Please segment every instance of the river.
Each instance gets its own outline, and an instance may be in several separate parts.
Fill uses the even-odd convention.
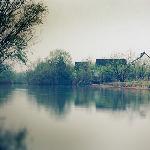
[[[150,150],[150,91],[134,90],[112,89],[90,88],[79,88],[59,86],[55,87],[43,86],[0,86],[0,149],[3,150]]]

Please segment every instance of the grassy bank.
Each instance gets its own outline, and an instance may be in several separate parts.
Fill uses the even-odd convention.
[[[131,89],[135,89],[146,90],[150,90],[150,81],[146,81],[141,80],[139,81],[122,82],[113,82],[109,83],[97,84],[92,84],[91,87],[104,88],[118,88]]]

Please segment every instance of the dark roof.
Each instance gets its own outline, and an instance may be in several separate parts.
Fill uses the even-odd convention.
[[[106,65],[117,64],[115,63],[120,64],[126,65],[127,64],[127,60],[125,59],[96,59],[96,65],[97,65],[100,66],[98,65],[104,66]]]
[[[82,69],[88,66],[89,62],[85,61],[81,62],[75,62],[75,69],[77,69],[81,68]]]

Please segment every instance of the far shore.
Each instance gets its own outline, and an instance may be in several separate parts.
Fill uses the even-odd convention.
[[[4,84],[5,83],[0,83],[0,86],[15,85],[31,86],[53,86],[51,87],[60,86],[65,86],[80,87],[88,87],[86,86],[93,88],[111,89],[127,89],[131,90],[129,89],[136,90],[150,90],[150,81],[146,80],[148,81],[142,80],[138,80],[140,81],[136,81],[120,82],[116,82],[102,83],[98,84],[84,85],[57,85],[41,84],[35,84],[19,83],[14,83],[16,82],[7,84],[6,83]]]
[[[150,81],[132,81],[130,82],[116,82],[108,83],[96,84],[92,84],[91,87],[94,88],[114,88],[118,89],[116,88],[121,89],[126,89],[141,90],[150,90]]]

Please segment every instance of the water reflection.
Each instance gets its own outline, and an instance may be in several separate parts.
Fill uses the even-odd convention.
[[[34,96],[37,103],[37,104],[42,105],[48,109],[53,110],[57,115],[61,115],[66,113],[70,111],[72,104],[76,107],[82,107],[89,108],[95,106],[96,110],[105,109],[113,111],[128,111],[126,110],[130,109],[133,111],[139,111],[142,116],[145,113],[141,111],[141,107],[149,107],[150,101],[150,92],[148,91],[133,90],[109,89],[88,88],[79,88],[65,87],[61,86],[63,87],[30,87],[28,91],[30,95]]]
[[[8,89],[0,89],[0,98],[2,102],[0,102],[0,150],[39,150],[43,149],[50,150],[99,150],[99,149],[106,150],[118,150],[122,149],[129,150],[149,150],[150,146],[149,142],[150,136],[149,132],[150,130],[150,91],[140,91],[126,90],[112,89],[86,88],[60,87],[50,87],[46,86],[40,87],[36,86],[32,87],[15,87]],[[1,123],[5,121],[5,124]]]
[[[11,95],[12,89],[13,91],[13,86],[9,85],[0,85],[0,105],[4,103],[8,100],[8,96]]]
[[[33,96],[34,96],[36,101],[39,105],[43,105],[45,108],[50,109],[56,114],[58,115],[62,115],[68,112],[69,111],[69,107],[72,100],[73,100],[73,96],[72,89],[71,87],[67,87],[59,86],[55,87],[41,86],[30,86],[28,89],[28,93]]]
[[[94,101],[94,95],[95,97],[94,93],[95,94],[92,88],[91,90],[87,87],[85,88],[78,88],[74,89],[74,94],[73,92],[74,96],[74,102],[75,106],[90,107],[90,106]]]
[[[27,132],[26,129],[22,129],[16,132],[10,131],[12,130],[8,130],[1,128],[0,129],[0,150],[26,150],[26,146],[25,141]]]

